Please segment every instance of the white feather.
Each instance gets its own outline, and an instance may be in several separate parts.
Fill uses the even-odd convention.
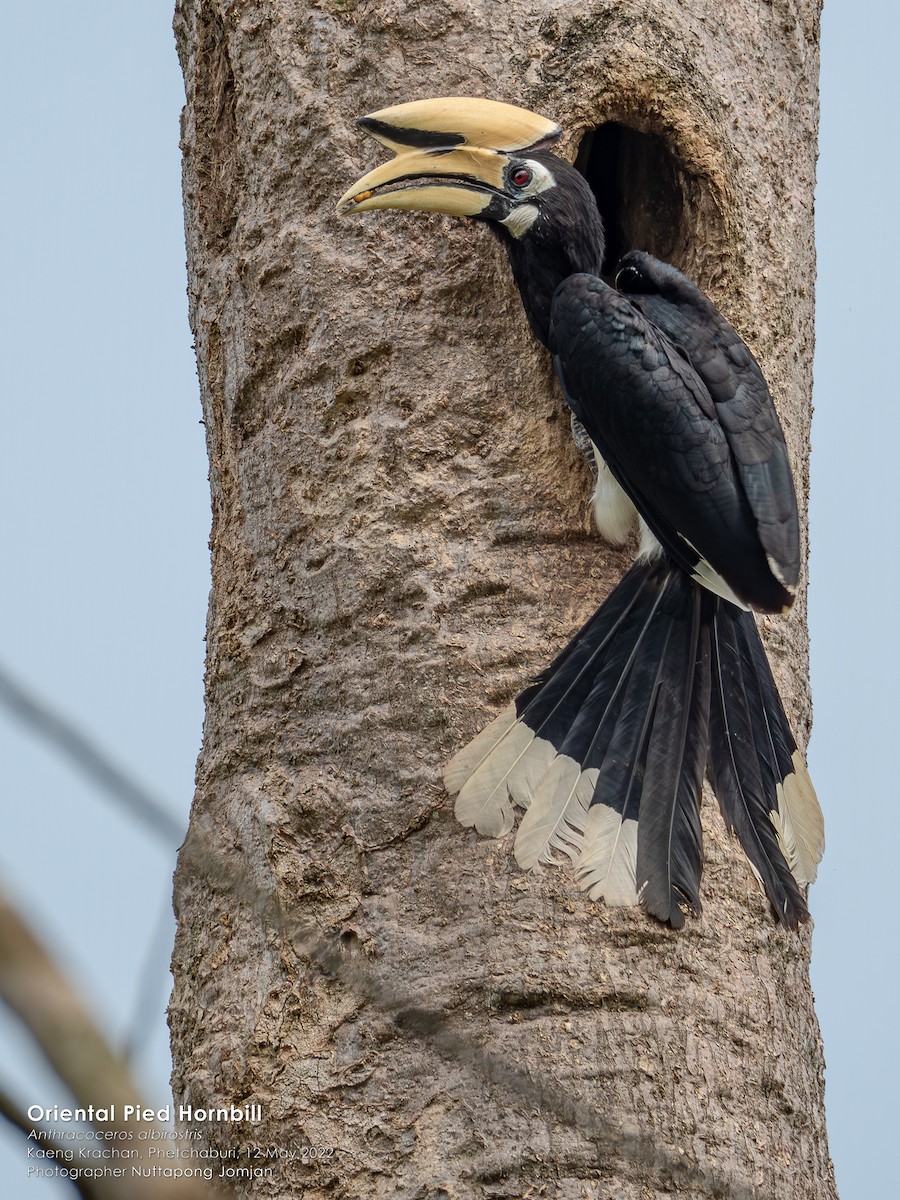
[[[790,582],[785,577],[783,569],[780,563],[767,553],[766,558],[770,569],[777,580],[782,584],[792,597],[795,597],[797,591],[796,582]]]
[[[447,765],[444,772],[444,784],[449,794],[456,794],[474,772],[515,724],[518,719],[515,704],[511,703],[489,724],[453,757]]]
[[[744,611],[749,611],[749,606],[738,598],[722,576],[715,571],[706,560],[701,558],[694,566],[692,574],[692,579],[714,594],[728,601]]]
[[[578,784],[582,774],[581,765],[569,756],[560,754],[555,758],[544,776],[518,829],[515,845],[515,858],[523,869],[533,869],[539,861],[560,865],[553,851],[559,851],[568,856],[573,865],[579,853],[584,833],[587,808],[579,795]],[[588,773],[596,780],[597,770],[592,768]]]
[[[778,809],[770,814],[782,851],[794,877],[801,886],[811,884],[816,878],[818,864],[824,852],[824,819],[801,753],[796,750],[792,757],[793,770],[776,789]]]
[[[614,545],[620,545],[626,542],[634,529],[637,518],[637,511],[633,503],[615,479],[597,448],[593,446],[594,455],[597,467],[597,477],[592,498],[595,521],[599,532],[606,541]]]
[[[474,826],[478,832],[488,836],[502,837],[512,829],[513,815],[507,788],[507,776],[525,755],[534,739],[534,733],[521,722],[516,722],[501,738],[460,789],[455,806],[456,817],[464,826]]]
[[[688,539],[678,534],[681,541],[691,549],[698,557],[698,562],[694,565],[691,577],[696,582],[714,594],[728,601],[744,611],[749,611],[749,606],[739,599],[724,579],[702,556],[699,551]]]
[[[457,797],[454,809],[456,818],[464,827],[474,827],[478,833],[488,837],[501,838],[510,832],[514,824],[514,812],[505,787],[500,788],[486,795],[480,792],[466,790],[467,784]]]
[[[525,203],[513,208],[507,217],[500,222],[509,230],[513,237],[520,239],[525,235],[540,215],[540,211],[537,205]]]
[[[641,516],[639,520],[639,549],[635,561],[651,561],[661,556],[663,552],[661,544]]]
[[[528,809],[534,795],[556,755],[556,749],[550,741],[534,736],[527,749],[509,769],[507,780],[507,786],[511,797],[522,809]]]
[[[603,898],[611,906],[631,906],[640,902],[636,880],[637,840],[637,820],[621,820],[620,813],[601,803],[591,805],[587,815],[585,832],[581,855],[575,869],[578,886],[587,892],[592,900]]]

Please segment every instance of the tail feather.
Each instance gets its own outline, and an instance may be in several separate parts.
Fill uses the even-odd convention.
[[[654,648],[641,652],[651,634],[655,617],[669,580],[664,580],[655,597],[645,591],[644,605],[631,605],[617,624],[615,641],[605,638],[591,658],[594,671],[590,689],[560,742],[551,766],[538,787],[517,834],[515,852],[518,863],[526,869],[535,866],[538,861],[554,862],[553,850],[561,850],[572,858],[572,851],[579,851],[589,804],[601,801],[604,794],[595,788],[587,803],[588,787],[580,776],[599,778],[611,742],[623,729],[623,707],[636,678],[646,675],[646,662],[655,663]],[[630,709],[640,715],[641,702],[631,700]],[[531,707],[523,711],[523,720],[530,720]],[[569,829],[582,836],[566,836]]]
[[[791,928],[808,918],[808,910],[800,888],[812,882],[824,847],[822,815],[806,768],[792,735],[752,614],[741,612],[728,605],[718,603],[712,624],[713,693],[710,726],[709,773],[727,826],[736,833],[780,920]]]
[[[458,792],[454,814],[463,825],[475,827],[478,832],[487,836],[502,837],[513,828],[514,818],[506,783],[509,772],[534,739],[533,730],[518,722],[515,705],[511,705],[452,760],[445,773],[445,786],[450,794]]]
[[[792,756],[793,772],[786,776],[778,793],[778,814],[772,816],[779,838],[779,843],[795,878],[800,885],[807,886],[815,881],[819,863],[824,853],[824,821],[820,806],[803,758],[798,750]]]
[[[557,852],[567,856],[574,864],[584,835],[587,807],[583,802],[583,787],[579,789],[583,772],[579,762],[563,753],[555,756],[539,784],[517,832],[514,851],[518,864],[525,869],[532,869],[539,861],[555,863]]]
[[[501,714],[455,755],[445,769],[444,782],[447,790],[454,795],[485,761],[497,745],[514,726],[518,718],[515,704],[509,704]]]
[[[636,884],[638,829],[637,816],[620,817],[616,810],[603,804],[591,806],[587,814],[581,855],[576,865],[576,878],[578,885],[593,900],[604,899],[610,906],[623,906],[638,905],[640,898]]]
[[[740,614],[736,622],[744,637],[748,656],[752,659],[756,684],[763,697],[763,709],[770,741],[770,752],[775,758],[781,773],[782,789],[778,794],[777,816],[771,818],[779,838],[779,843],[794,877],[802,887],[815,882],[818,865],[824,853],[824,818],[802,755],[796,745],[763,647],[752,614]]]
[[[621,584],[538,678],[511,705],[449,762],[443,777],[449,794],[458,794],[455,812],[461,823],[489,836],[504,836],[514,824],[510,797],[523,808],[529,807],[533,795],[569,729],[574,725],[608,647],[617,646],[619,630],[640,597],[640,582],[629,581],[630,571]]]
[[[635,675],[631,697],[638,705],[629,704],[623,720],[618,725],[594,780],[591,794],[586,798],[589,808],[581,856],[576,864],[576,881],[593,901],[602,898],[612,906],[639,904],[640,899],[637,886],[637,855],[640,802],[646,763],[650,710],[646,704],[646,690],[641,685],[645,675]],[[655,668],[648,657],[646,666],[651,666],[655,677]],[[642,691],[645,704],[640,708]]]
[[[677,577],[666,577],[649,611],[648,618],[628,657],[627,683],[618,690],[618,702],[607,710],[611,719],[598,729],[586,751],[583,802],[588,808],[581,854],[576,864],[576,883],[594,900],[602,898],[612,906],[637,904],[640,898],[637,882],[638,833],[653,706],[651,700],[657,682],[661,652],[660,629],[665,633],[666,623],[658,610]]]
[[[615,906],[642,903],[651,914],[677,928],[684,924],[684,909],[699,912],[702,851],[699,800],[704,768],[708,765],[726,822],[738,835],[782,922],[793,927],[808,914],[799,888],[812,880],[822,847],[821,814],[806,770],[791,733],[752,617],[698,586],[679,568],[660,558],[636,562],[609,598],[541,675],[447,766],[446,789],[457,794],[456,815],[462,823],[494,837],[511,832],[515,805],[526,810],[515,839],[515,859],[527,870],[543,862],[573,866],[577,885],[591,897]]]
[[[684,924],[683,903],[697,913],[701,910],[699,890],[702,867],[702,838],[698,803],[707,758],[709,707],[709,630],[703,613],[708,603],[705,593],[684,581],[677,605],[669,614],[666,644],[661,655],[649,731],[637,844],[637,883],[642,902],[651,914],[679,929]]]

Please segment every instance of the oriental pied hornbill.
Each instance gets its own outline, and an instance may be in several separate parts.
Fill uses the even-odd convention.
[[[444,212],[483,220],[504,242],[532,331],[551,352],[567,403],[590,437],[599,475],[593,503],[601,533],[618,543],[640,526],[641,553],[612,594],[536,681],[450,762],[444,778],[461,822],[493,837],[512,830],[514,803],[526,810],[516,835],[515,856],[524,868],[569,857],[580,887],[611,904],[642,904],[653,916],[680,928],[686,908],[699,912],[702,859],[699,796],[706,767],[727,824],[738,836],[781,922],[792,928],[809,916],[802,889],[813,881],[823,848],[823,823],[815,793],[789,727],[751,611],[784,612],[793,601],[801,564],[797,507],[782,430],[760,369],[741,339],[706,297],[678,271],[644,253],[629,253],[620,261],[612,288],[600,278],[605,236],[594,196],[580,173],[544,148],[562,134],[559,125],[522,109],[485,100],[445,98],[398,105],[359,120],[360,126],[396,155],[352,185],[338,204],[339,213],[394,208]]]

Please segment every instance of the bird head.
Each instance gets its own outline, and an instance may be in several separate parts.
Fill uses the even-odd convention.
[[[484,99],[452,97],[415,101],[382,110],[360,119],[358,125],[395,154],[393,159],[365,174],[344,193],[337,205],[339,215],[385,209],[433,211],[483,220],[505,241],[532,330],[546,343],[550,300],[555,287],[565,277],[579,270],[599,274],[604,250],[603,225],[588,183],[570,164],[545,149],[561,136],[561,127],[549,119],[516,106]]]

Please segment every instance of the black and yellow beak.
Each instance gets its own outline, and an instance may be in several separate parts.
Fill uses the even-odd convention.
[[[496,101],[459,97],[449,97],[411,102],[382,110],[360,119],[358,125],[395,154],[395,158],[362,176],[341,198],[337,206],[338,215],[387,208],[433,211],[475,217],[485,212],[494,197],[503,193],[506,169],[512,156],[543,148],[559,138],[562,131],[558,124],[524,109]]]

